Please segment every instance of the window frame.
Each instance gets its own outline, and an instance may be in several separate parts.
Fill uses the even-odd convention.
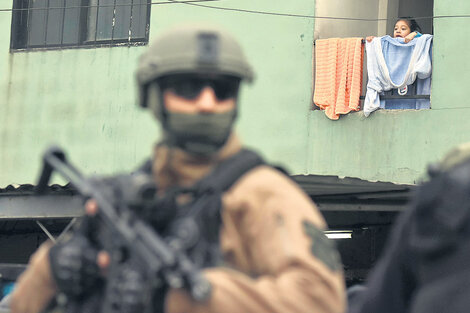
[[[334,27],[317,27],[325,21],[321,19],[315,19],[314,26],[314,35],[312,59],[313,68],[312,71],[312,86],[311,103],[310,107],[312,111],[321,110],[314,102],[315,90],[316,63],[315,46],[315,40],[339,37],[360,37],[364,38],[370,35],[381,37],[379,34],[365,33],[346,35],[337,35],[336,30],[332,33],[329,31]],[[377,16],[356,16],[353,14],[347,17],[358,18],[360,23],[372,23],[376,19],[378,32],[381,28],[383,31],[390,30],[385,33],[390,33],[398,16],[402,16],[407,14],[400,14],[405,6],[403,0],[393,0],[395,7],[392,9],[397,11],[391,15],[388,11],[385,16],[380,16],[380,9]],[[397,95],[397,89],[392,89],[379,96],[380,100],[429,100],[430,106],[428,109],[411,109],[414,110],[427,110],[432,109],[432,87],[429,94]],[[364,110],[364,102],[367,89],[368,76],[367,69],[367,58],[365,49],[364,47],[363,72],[361,94],[359,98],[360,102],[360,112]],[[318,12],[318,4],[325,2],[331,4],[328,0],[317,0],[315,10],[315,14],[319,16],[345,17],[337,12],[333,13]],[[416,93],[417,78],[414,83],[407,86],[413,88]],[[344,26],[339,29],[352,29],[356,31],[355,26],[349,28]],[[385,108],[384,111],[395,111],[398,109],[391,109]],[[431,35],[434,31],[434,26],[431,22]],[[434,57],[432,57],[432,65],[434,69]],[[386,22],[380,22],[379,19],[386,19]],[[432,9],[436,0],[432,0]],[[339,10],[344,10],[344,7],[338,7]],[[434,49],[434,44],[431,48],[431,54]],[[388,4],[389,6],[391,1],[387,0]],[[360,21],[361,17],[365,21]],[[371,21],[366,21],[367,17]],[[337,19],[334,23],[339,23]],[[318,28],[322,29],[319,32]]]
[[[97,32],[100,30],[95,25],[95,40],[87,40],[89,25],[89,13],[91,0],[80,0],[80,10],[78,22],[79,24],[77,32],[78,42],[74,43],[64,43],[64,35],[63,35],[65,24],[65,5],[62,14],[62,23],[60,32],[61,42],[49,44],[46,42],[47,38],[47,19],[51,9],[50,0],[46,0],[47,6],[44,10],[48,11],[46,19],[42,26],[44,30],[44,44],[40,45],[32,45],[28,42],[30,33],[30,10],[39,10],[31,7],[31,0],[13,0],[13,6],[11,24],[10,52],[30,51],[41,50],[57,50],[75,48],[91,48],[117,46],[137,46],[146,45],[149,40],[150,14],[151,12],[151,0],[146,0],[146,4],[145,23],[140,25],[144,27],[144,36],[138,36],[125,39],[119,38],[117,39],[113,38],[116,26],[113,22],[112,31],[112,38],[108,39],[97,39]],[[131,12],[128,29],[130,29],[133,17]],[[131,0],[130,6],[139,5],[134,3],[134,0]],[[114,0],[114,11],[116,7],[116,0]],[[113,20],[117,12],[113,11]],[[100,17],[96,16],[96,22]],[[98,9],[100,6],[98,0]],[[105,5],[100,7],[106,7]]]

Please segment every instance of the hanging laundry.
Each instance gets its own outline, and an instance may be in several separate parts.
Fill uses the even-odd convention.
[[[352,111],[358,111],[360,108],[360,97],[362,85],[363,49],[362,38],[331,38],[316,40],[315,46],[315,79],[314,104],[325,111],[326,116],[333,120],[339,119],[339,114],[346,114]]]
[[[426,79],[430,77],[432,72],[431,63],[431,46],[433,35],[425,34],[420,37],[413,40],[405,44],[403,38],[393,38],[389,36],[377,37],[370,42],[366,42],[368,81],[366,95],[364,103],[364,116],[369,116],[374,111],[380,107],[379,93],[393,89],[401,89],[408,85],[412,85],[416,78],[422,79]]]

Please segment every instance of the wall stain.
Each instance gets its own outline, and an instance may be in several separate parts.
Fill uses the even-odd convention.
[[[11,92],[12,78],[14,55],[15,54],[11,53],[9,54],[8,69],[8,73],[6,97],[6,100],[7,108],[9,103]]]
[[[8,58],[8,68],[6,92],[5,98],[5,102],[2,109],[0,106],[0,110],[3,109],[1,116],[3,117],[1,125],[7,125],[7,121],[9,117],[9,112],[10,102],[12,83],[12,74],[13,70],[14,54],[10,53]],[[8,129],[3,126],[1,133],[1,139],[2,151],[7,151],[8,146],[7,142],[8,138],[7,133],[8,135]],[[6,153],[0,153],[0,159],[1,164],[5,164],[6,160]]]

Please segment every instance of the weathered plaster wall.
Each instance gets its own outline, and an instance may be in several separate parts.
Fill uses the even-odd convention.
[[[257,78],[252,86],[243,86],[241,100],[241,117],[238,123],[238,133],[248,145],[257,148],[270,160],[283,163],[295,174],[323,174],[359,177],[365,179],[411,183],[422,177],[428,162],[438,160],[451,146],[470,139],[468,92],[470,61],[467,57],[470,18],[437,18],[434,23],[432,109],[422,111],[376,112],[366,119],[361,112],[342,117],[339,121],[329,121],[321,111],[309,111],[312,89],[312,52],[314,19],[306,17],[288,17],[206,8],[185,4],[153,5],[150,32],[151,37],[168,26],[183,21],[205,21],[219,24],[231,31],[239,38],[256,70]],[[136,108],[133,74],[138,57],[145,47],[122,47],[9,53],[11,12],[0,12],[0,91],[4,96],[0,98],[0,187],[13,183],[32,183],[37,179],[40,163],[40,156],[49,143],[55,142],[66,148],[74,162],[88,173],[110,173],[129,170],[151,153],[151,147],[160,132],[150,115]],[[291,3],[283,2],[239,0],[235,2],[211,2],[213,6],[314,16],[315,1],[301,0]],[[470,14],[470,3],[466,1],[434,0],[434,15]]]
[[[9,53],[11,12],[0,12],[0,59],[1,78],[0,89],[6,96],[0,99],[0,188],[12,183],[22,184],[35,182],[39,171],[41,154],[50,143],[57,143],[65,148],[73,162],[88,173],[110,173],[129,170],[151,153],[151,146],[159,135],[159,130],[150,115],[136,108],[133,74],[137,59],[145,47],[122,47],[87,49],[73,49]],[[272,160],[281,161],[295,172],[304,172],[306,165],[308,115],[311,91],[311,58],[313,38],[313,19],[275,16],[213,9],[184,4],[152,5],[150,33],[151,37],[167,26],[184,21],[205,21],[219,24],[231,31],[239,38],[256,70],[257,78],[254,85],[243,88],[241,100],[241,117],[238,124],[239,134],[249,145],[259,149]],[[314,15],[314,2],[303,0],[292,3],[283,2],[239,0],[235,2],[213,2],[208,4],[254,10],[309,15]]]
[[[328,121],[322,112],[311,112],[309,139],[310,145],[308,173],[327,174],[359,177],[364,179],[410,183],[417,181],[425,174],[427,164],[437,160],[454,145],[470,140],[470,106],[468,92],[470,63],[467,54],[470,44],[465,38],[469,38],[470,30],[470,18],[437,18],[434,23],[433,76],[431,102],[432,110],[410,111],[379,111],[371,114],[370,118],[365,118],[361,112],[351,114],[336,121]],[[435,16],[452,15],[465,15],[470,13],[470,3],[465,1],[434,0],[434,12]]]

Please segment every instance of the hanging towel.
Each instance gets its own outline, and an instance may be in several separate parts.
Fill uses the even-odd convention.
[[[314,102],[320,109],[324,110],[327,117],[333,120],[337,120],[340,114],[346,114],[352,111],[358,111],[360,108],[360,96],[362,85],[363,49],[362,38],[331,38],[327,39],[316,40],[315,47],[315,81]]]
[[[396,88],[401,88],[406,85],[410,85],[415,81],[416,77],[423,79],[430,77],[432,72],[431,65],[430,49],[433,35],[425,34],[420,37],[413,40],[408,43],[404,43],[404,38],[393,38],[389,36],[377,37],[370,42],[366,42],[367,61],[368,81],[366,95],[364,103],[364,113],[366,117],[372,112],[380,107],[379,92],[386,91]]]

